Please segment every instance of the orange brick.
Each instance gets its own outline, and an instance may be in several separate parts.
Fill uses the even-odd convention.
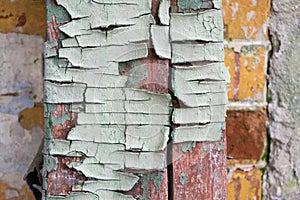
[[[265,111],[241,111],[231,110],[227,112],[226,126],[227,144],[227,154],[235,159],[248,159],[259,160],[263,153],[264,152],[266,135],[266,121],[267,119]]]
[[[0,200],[25,200],[23,199],[31,200],[35,200],[35,199],[32,193],[28,187],[29,186],[25,185],[20,189],[14,188],[9,186],[9,185],[0,182]]]
[[[270,7],[270,0],[223,0],[223,4],[224,26],[225,30],[224,31],[225,39],[230,40],[238,39],[257,40],[265,40],[267,37],[267,20],[269,15]]]
[[[7,0],[1,0],[0,17],[0,32],[4,33],[13,32],[28,34],[36,34],[45,37],[46,23],[46,12],[44,2],[44,0],[13,0],[15,1]]]
[[[225,64],[229,69],[230,74],[231,78],[231,82],[229,86],[228,96],[230,100],[236,101],[249,99],[258,102],[264,102],[266,98],[265,95],[266,77],[265,73],[266,69],[266,61],[268,58],[268,52],[264,46],[244,46],[238,51],[232,48],[225,48]]]
[[[261,199],[262,181],[261,182],[262,177],[262,173],[259,169],[255,169],[248,172],[247,172],[240,170],[236,170],[233,174],[229,181],[228,188],[228,199],[242,200],[246,200],[253,199],[259,200]]]

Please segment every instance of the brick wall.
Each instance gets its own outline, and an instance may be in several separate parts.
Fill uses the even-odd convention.
[[[262,177],[265,166],[266,136],[266,122],[267,118],[266,111],[267,100],[266,91],[267,81],[266,76],[268,61],[268,54],[270,50],[270,44],[268,36],[268,23],[270,8],[270,0],[223,0],[224,32],[226,42],[225,57],[225,63],[229,68],[231,77],[231,81],[228,93],[230,101],[227,116],[228,163],[229,199],[261,199],[262,187]]]
[[[223,0],[224,23],[225,27],[224,33],[226,42],[225,57],[226,64],[229,68],[231,76],[231,81],[228,94],[231,101],[227,115],[228,156],[233,158],[228,160],[229,199],[244,199],[251,198],[261,199],[261,184],[262,173],[265,166],[263,155],[266,147],[266,106],[267,102],[266,93],[266,72],[270,47],[267,31],[270,6],[270,0]],[[0,199],[34,199],[21,179],[30,163],[22,163],[22,159],[15,159],[16,155],[29,156],[28,160],[33,158],[33,152],[29,151],[33,145],[23,146],[34,141],[24,138],[18,140],[14,137],[20,138],[20,134],[41,134],[34,127],[43,126],[43,106],[39,104],[42,97],[42,91],[37,89],[35,94],[27,93],[15,86],[4,85],[12,90],[0,91],[0,123],[9,129],[0,128],[1,136],[6,135],[5,139],[0,140],[6,148],[10,146],[10,151],[4,151],[8,158],[5,162],[6,166],[23,166],[21,173],[15,173],[20,167],[11,173],[7,173],[9,167],[0,168]],[[6,42],[11,48],[12,54],[19,55],[23,49],[36,49],[42,47],[42,39],[45,35],[45,9],[43,0],[1,0],[0,21],[1,43]],[[32,75],[23,72],[28,72],[29,63],[36,63],[36,68],[41,69],[41,60],[35,61],[40,55],[38,51],[28,53],[24,52],[23,61],[11,56],[8,61],[11,71],[4,71],[9,68],[1,66],[1,89],[5,83],[26,83],[35,80],[31,90],[35,91],[37,81],[41,81],[41,71]],[[13,99],[21,99],[21,109],[9,106]],[[34,46],[30,46],[33,40],[37,40]],[[34,144],[37,149],[39,144],[35,140]],[[14,144],[9,143],[8,140],[14,140]],[[28,34],[36,36],[27,36],[22,34]],[[16,76],[24,79],[15,79]],[[2,48],[0,54],[4,55]],[[20,43],[16,41],[26,41]],[[12,107],[13,112],[9,111]]]

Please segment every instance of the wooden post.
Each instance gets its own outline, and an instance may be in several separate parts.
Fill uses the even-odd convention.
[[[48,40],[45,44],[45,86],[46,120],[47,124],[44,153],[44,199],[56,200],[59,195],[62,199],[219,199],[226,199],[226,168],[225,105],[227,101],[226,86],[228,75],[223,63],[223,27],[220,1],[202,1],[194,5],[182,0],[175,1],[163,0],[97,0],[91,1],[47,0]],[[167,159],[168,155],[173,158]]]

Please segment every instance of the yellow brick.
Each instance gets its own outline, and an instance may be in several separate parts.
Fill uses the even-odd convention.
[[[263,40],[267,38],[267,20],[269,15],[270,9],[270,0],[223,0],[223,5],[224,25],[225,29],[224,31],[225,39],[229,40],[240,39],[259,40]]]
[[[268,52],[264,46],[244,46],[238,51],[232,48],[225,48],[225,66],[229,67],[229,71],[231,76],[231,81],[228,93],[229,99],[234,101],[251,99],[257,102],[261,102],[265,101],[265,93],[266,77],[265,73],[266,69],[265,65],[266,65],[267,54]]]
[[[240,170],[236,170],[233,175],[229,181],[228,188],[228,199],[232,199],[245,200],[254,199],[259,200],[261,199],[262,175],[261,171],[259,169],[255,169],[248,172],[245,172]]]
[[[1,0],[0,17],[0,32],[4,33],[13,32],[28,34],[36,34],[45,37],[46,23],[46,12],[44,2],[44,0],[13,0],[15,1],[7,0]]]
[[[21,189],[17,189],[9,186],[9,185],[0,182],[0,200],[23,200],[27,199],[28,200],[35,200],[35,199],[32,193],[27,185],[24,185]],[[9,198],[7,196],[8,191],[14,191],[19,196]]]

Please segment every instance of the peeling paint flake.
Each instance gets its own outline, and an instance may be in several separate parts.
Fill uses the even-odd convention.
[[[171,48],[169,36],[169,28],[168,26],[164,26],[152,25],[151,28],[151,38],[154,49],[157,55],[161,58],[167,59],[171,59]]]
[[[72,19],[85,18],[89,19],[92,28],[103,27],[107,27],[111,25],[128,25],[133,24],[132,19],[147,14],[151,13],[151,0],[140,1],[136,4],[104,4],[96,3],[92,1],[84,1],[78,0],[74,1],[62,0],[57,0],[58,4],[66,8]]]
[[[79,19],[73,20],[69,22],[59,26],[59,30],[60,30],[67,35],[71,37],[76,37],[74,36],[80,35],[91,34],[92,32],[92,30],[90,30],[90,22],[88,18],[81,18],[83,19]]]
[[[102,180],[119,180],[121,175],[120,174],[119,172],[116,172],[111,168],[103,164],[91,163],[87,163],[84,159],[83,163],[79,163],[75,165],[73,165],[73,168],[79,171],[85,175],[87,177],[94,178]]]
[[[178,13],[174,14],[171,14],[170,27],[170,36],[172,42],[177,41],[184,41],[199,40],[204,41],[223,42],[223,27],[222,12],[219,10],[210,10],[206,11],[196,14],[198,13],[182,14]]]
[[[109,190],[124,191],[128,191],[132,189],[139,179],[138,176],[132,175],[134,174],[124,173],[120,173],[120,176],[118,180],[103,180],[89,181],[83,182],[85,183],[81,186],[82,185],[75,186],[73,187],[73,191],[87,191],[92,193],[96,193],[98,189],[99,190]]]
[[[172,71],[173,75],[173,79],[183,79],[189,81],[203,81],[207,80],[218,81],[224,81],[229,82],[230,80],[230,76],[228,70],[225,66],[223,62],[218,62],[214,63],[208,64],[189,66],[174,66],[174,70]]]
[[[73,66],[84,67],[88,66],[91,68],[105,67],[111,62],[124,62],[141,58],[145,58],[148,54],[148,48],[146,44],[140,43],[142,44],[131,44],[120,46],[109,46],[105,47],[87,48],[82,49],[80,48],[59,48],[59,58],[67,58],[71,62]]]
[[[177,93],[174,95],[177,96],[182,102],[184,104],[187,106],[192,107],[208,106],[221,105],[226,105],[228,102],[227,97],[227,93],[214,93],[198,94],[194,95]]]
[[[186,108],[178,108],[174,109],[173,115],[173,119],[172,121],[176,124],[196,124],[203,123],[201,124],[210,123],[221,122],[225,122],[226,112],[226,107],[224,106],[211,106],[209,107]]]
[[[44,45],[44,54],[45,58],[49,58],[57,56],[57,49],[58,43],[56,41],[53,41],[49,42],[45,42]]]
[[[128,26],[124,27],[119,27],[112,30],[104,31],[94,31],[88,34],[84,34],[78,35],[76,37],[80,46],[83,47],[91,47],[104,46],[119,45],[123,45],[136,42],[140,42],[149,40],[150,36],[149,31],[150,24],[154,24],[154,19],[152,15],[145,15],[147,16],[143,16],[138,19],[135,25]]]
[[[67,38],[69,39],[65,39],[61,41],[62,43],[62,47],[78,47],[79,46],[78,41],[74,38]]]
[[[116,192],[105,190],[97,190],[96,193],[99,197],[99,199],[108,200],[108,199],[112,199],[129,200],[136,200],[136,199],[129,195],[124,195],[118,192]]]
[[[126,149],[129,150],[134,149],[132,150],[151,151],[158,151],[166,149],[170,129],[169,127],[161,126],[128,126],[126,129]]]
[[[46,199],[49,200],[80,200],[84,199],[91,200],[98,200],[98,196],[95,194],[88,193],[82,192],[80,193],[72,193],[66,196],[47,196]]]
[[[66,103],[83,102],[84,100],[84,93],[86,88],[86,84],[77,84],[73,83],[67,84],[58,84],[47,81],[45,83],[45,103]]]
[[[160,23],[163,25],[169,25],[170,23],[170,12],[169,14],[170,6],[170,0],[161,0],[160,3],[159,11],[158,16],[160,20]]]
[[[138,5],[140,1],[141,0],[91,0],[94,2],[102,4],[131,4]]]
[[[125,154],[125,167],[129,169],[144,170],[162,170],[166,168],[166,155],[163,153],[152,152],[148,152],[134,153],[129,152]]]
[[[121,125],[109,125],[105,126],[101,125],[86,125],[80,126],[78,125],[72,129],[69,133],[67,139],[70,140],[74,140],[87,141],[101,143],[120,143],[124,144],[125,142],[125,126]]]
[[[204,125],[181,127],[176,128],[172,133],[173,142],[175,143],[192,142],[212,142],[219,141],[222,137],[222,130],[225,129],[225,123],[210,123],[212,124]]]
[[[224,47],[223,43],[213,43],[201,44],[194,42],[188,42],[183,44],[179,43],[173,43],[171,44],[172,48],[172,63],[185,63],[189,62],[206,61],[224,61]]]
[[[133,113],[101,113],[93,114],[83,113],[79,113],[78,116],[77,123],[80,124],[84,125],[93,124],[108,125],[112,124],[117,125],[117,124],[124,125],[168,125],[170,124],[169,117],[168,115],[162,115],[152,114],[152,115]]]
[[[222,0],[213,0],[214,8],[217,9],[221,9],[222,7]]]
[[[202,124],[211,122],[210,121],[210,115],[211,115],[209,107],[202,107],[198,108],[180,108],[174,109],[173,115],[173,119],[172,121],[176,124],[183,124],[204,123]]]

